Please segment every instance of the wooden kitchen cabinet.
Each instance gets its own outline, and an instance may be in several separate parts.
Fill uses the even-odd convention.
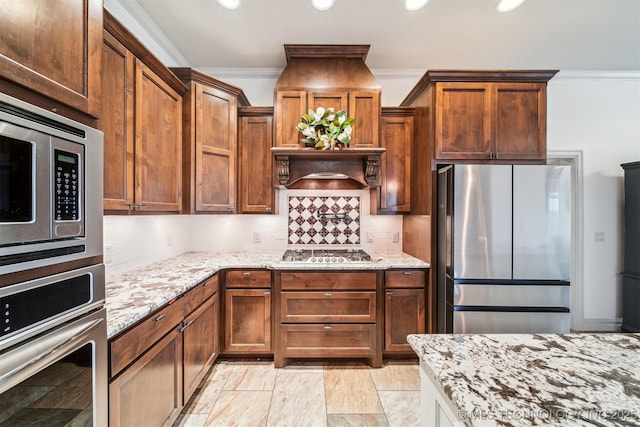
[[[289,359],[302,358],[364,358],[369,360],[372,366],[377,367],[382,365],[381,332],[381,322],[377,315],[382,312],[379,294],[380,273],[373,271],[361,272],[277,271],[275,275],[275,331],[274,366],[283,367]]]
[[[183,295],[153,313],[135,325],[109,341],[109,403],[110,425],[117,426],[146,425],[171,425],[194,392],[219,354],[219,307],[218,276],[214,275],[196,286]]]
[[[409,213],[411,209],[411,163],[413,147],[414,117],[414,109],[406,107],[384,107],[382,111],[381,128],[381,146],[386,149],[382,157],[381,172],[381,186],[371,193],[371,213]]]
[[[180,330],[183,335],[183,402],[186,404],[220,353],[219,322],[219,309],[220,305],[219,296],[218,275],[215,275],[201,283],[187,293],[184,298],[184,309],[185,317]]]
[[[184,142],[183,155],[183,213],[234,213],[236,209],[237,136],[238,132],[237,113],[238,106],[249,104],[242,90],[218,80],[206,74],[190,68],[172,68],[172,70],[189,89],[184,98],[183,137]]]
[[[177,213],[181,210],[182,182],[181,168],[182,164],[182,96],[187,90],[179,80],[105,10],[104,16],[102,93],[105,100],[97,127],[104,132],[105,163],[104,168],[104,213],[152,212]]]
[[[384,348],[385,354],[400,354],[413,355],[413,351],[406,340],[408,334],[424,334],[426,330],[426,300],[425,287],[427,274],[424,270],[407,270],[405,271],[386,271],[385,276],[385,307]]]
[[[296,128],[303,114],[307,113],[309,109],[316,109],[320,106],[327,108],[345,109],[350,117],[356,118],[352,133],[352,138],[349,148],[379,147],[380,117],[380,90],[349,90],[335,91],[313,90],[276,90],[274,113],[276,123],[275,128],[275,145],[279,147],[302,147],[302,135]]]
[[[0,77],[3,92],[47,109],[53,109],[62,115],[70,115],[62,108],[56,108],[55,102],[96,118],[100,113],[100,80],[103,10],[103,2],[99,0],[67,0],[63,4],[38,0],[22,0],[18,1],[3,1],[0,5],[0,27],[2,31],[0,46]],[[4,82],[11,82],[15,87]],[[26,87],[31,93],[24,91]]]
[[[276,213],[275,187],[273,185],[274,162],[271,150],[273,143],[273,107],[240,107],[238,111],[239,117],[239,173],[238,198],[239,202],[238,213],[247,214],[251,213],[264,214]]]
[[[543,162],[546,158],[546,83],[504,82],[443,82],[436,85],[435,100],[434,158],[438,160],[460,160],[511,161],[526,160]]]
[[[262,270],[231,270],[226,272],[224,299],[224,336],[223,353],[230,354],[246,353],[259,354],[270,354],[271,348],[271,272]]]
[[[146,425],[161,426],[170,425],[179,415],[182,405],[182,366],[180,354],[182,343],[182,336],[177,327],[147,350],[145,354],[113,381],[109,384],[109,425],[113,427],[139,426]]]

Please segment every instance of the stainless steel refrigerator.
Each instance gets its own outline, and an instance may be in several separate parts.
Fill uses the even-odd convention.
[[[438,170],[437,219],[437,265],[438,333],[567,333],[570,328],[571,217],[571,179],[569,166],[541,165],[452,165]]]

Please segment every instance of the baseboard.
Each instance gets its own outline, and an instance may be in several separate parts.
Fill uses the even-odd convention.
[[[582,323],[582,327],[578,332],[620,332],[622,323],[622,319],[584,319]]]

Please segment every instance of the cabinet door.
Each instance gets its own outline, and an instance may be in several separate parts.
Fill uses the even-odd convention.
[[[318,107],[329,108],[334,108],[336,112],[340,110],[348,110],[348,99],[346,91],[309,91],[307,97],[307,110],[312,109],[315,111]]]
[[[237,101],[236,97],[217,89],[211,88],[196,82],[196,115],[195,134],[196,212],[233,212],[235,208],[235,193],[237,112]]]
[[[271,351],[271,292],[267,289],[225,289],[225,328],[224,352],[241,352],[252,352],[263,353]]]
[[[137,361],[112,382],[109,387],[109,425],[113,427],[142,426],[158,426],[171,425],[172,421],[176,419],[182,405],[181,360],[180,353],[182,336],[176,328],[155,344]]]
[[[406,340],[407,334],[424,334],[426,330],[425,311],[425,294],[424,290],[412,289],[394,289],[385,291],[385,343],[384,347],[386,352],[411,352],[412,350]]]
[[[305,91],[276,91],[276,97],[274,115],[276,119],[275,128],[275,145],[279,147],[292,147],[296,148],[302,146],[301,140],[303,135],[295,128],[300,121],[301,116],[307,112],[307,100]]]
[[[102,51],[102,113],[97,127],[104,132],[104,210],[129,210],[134,201],[134,123],[133,119],[134,109],[134,55],[109,33],[105,31],[103,35],[104,39]]]
[[[0,40],[0,77],[18,84],[92,116],[98,117],[100,104],[100,74],[102,35],[103,5],[101,0],[68,0],[61,4],[56,1],[28,0],[2,1],[0,5],[0,26],[2,33]]]
[[[434,153],[435,159],[444,160],[467,159],[475,159],[480,160],[490,158],[492,133],[491,129],[491,85],[487,83],[437,83],[436,90]]]
[[[136,59],[135,110],[135,203],[145,210],[150,211],[179,212],[181,204],[181,161],[182,133],[181,129],[182,113],[182,97],[140,61]]]
[[[240,117],[239,136],[240,167],[239,176],[240,183],[239,192],[239,213],[275,213],[274,201],[273,172],[273,157],[271,150],[273,143],[273,116],[268,116],[252,116]]]
[[[493,137],[495,157],[499,160],[544,160],[546,156],[546,85],[534,83],[496,83],[493,88],[492,103],[494,133]]]
[[[409,212],[411,205],[411,162],[413,127],[413,117],[382,117],[382,123],[381,142],[386,151],[383,156],[381,172],[382,180],[379,190],[379,210],[385,212]]]
[[[183,401],[187,402],[214,361],[219,352],[218,323],[218,298],[217,293],[184,319],[183,334],[183,374],[184,394]]]
[[[379,144],[380,120],[381,109],[380,104],[380,91],[349,91],[348,110],[349,116],[355,118],[355,122],[352,134],[351,148],[372,147],[377,147]]]

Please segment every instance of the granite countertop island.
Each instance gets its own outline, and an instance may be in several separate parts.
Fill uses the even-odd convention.
[[[403,253],[381,254],[371,255],[374,261],[343,264],[322,264],[282,262],[282,253],[230,253],[208,252],[190,252],[131,271],[106,282],[107,336],[111,338],[118,334],[219,271],[225,269],[261,268],[266,269],[307,269],[322,270],[365,269],[384,270],[392,268],[428,268],[429,264]]]
[[[420,359],[422,380],[421,385],[436,389],[454,419],[449,421],[449,425],[488,426],[523,426],[527,425],[560,426],[640,426],[640,334],[606,334],[545,334],[541,335],[521,334],[479,335],[409,335],[408,341]],[[424,425],[433,425],[427,420],[423,420]]]

